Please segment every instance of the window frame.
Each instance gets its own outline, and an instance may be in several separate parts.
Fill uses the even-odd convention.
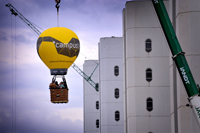
[[[117,111],[115,111],[115,120],[118,121],[120,120],[120,113],[117,109]]]
[[[96,122],[96,128],[99,128],[99,119],[97,119]]]
[[[150,97],[149,96],[146,100],[146,107],[147,111],[151,112],[153,109],[153,99]]]
[[[149,53],[152,51],[152,43],[151,39],[147,38],[149,39],[146,39],[145,44],[145,50],[148,54]]]
[[[98,111],[99,107],[99,101],[96,101],[96,108]]]
[[[117,100],[120,96],[119,89],[117,88],[115,88],[114,92],[114,96]]]
[[[119,75],[119,66],[115,66],[114,69],[114,75],[117,76]]]
[[[153,77],[152,74],[153,76],[152,71],[152,69],[151,68],[147,68],[146,71],[146,79],[148,82],[152,81]]]

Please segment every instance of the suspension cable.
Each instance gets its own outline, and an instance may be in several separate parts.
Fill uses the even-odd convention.
[[[14,22],[15,23],[14,25],[14,29],[13,26],[13,21],[12,16],[14,15],[11,15],[11,53],[12,63],[11,61],[12,67],[12,133],[15,133],[16,131],[16,16]],[[14,35],[13,32],[13,28],[14,30]]]
[[[15,124],[14,128],[15,126],[14,130],[16,133],[16,116],[17,112],[16,107],[16,99],[17,101],[16,94],[16,69],[17,71],[16,66],[16,62],[17,56],[16,58],[17,54],[16,51],[17,53],[16,46],[16,15],[15,18],[15,34],[14,38],[15,36],[14,40],[15,38],[14,43],[15,47],[14,45],[14,52],[15,50],[14,55],[15,58],[14,59],[15,66],[14,64],[15,68],[15,71],[14,76],[15,80],[14,85],[14,90],[15,94],[14,92],[15,97],[14,95],[15,99],[14,98],[15,104],[14,102],[15,105],[15,112],[14,117],[15,115],[14,119],[15,117],[14,122],[14,126]]]
[[[14,71],[13,68],[14,70],[13,59],[13,54],[14,56],[13,51],[13,33],[12,28],[13,30],[12,18],[12,14],[11,17],[11,48],[12,58],[11,56],[12,60],[12,63],[11,61],[12,65],[12,133],[14,132],[14,77],[13,79],[14,75]]]
[[[59,4],[61,0],[55,0],[56,4],[57,3],[55,6],[57,9],[57,27],[59,27],[59,9],[60,5]]]

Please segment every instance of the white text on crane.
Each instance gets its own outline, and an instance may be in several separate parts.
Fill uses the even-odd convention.
[[[158,4],[158,0],[154,0],[155,5],[157,2]]]
[[[199,117],[200,119],[200,108],[199,107],[195,107],[195,108],[197,112],[197,114]]]
[[[181,67],[180,70],[182,75],[185,82],[185,84],[190,84],[190,82],[187,75],[186,74],[184,67]]]

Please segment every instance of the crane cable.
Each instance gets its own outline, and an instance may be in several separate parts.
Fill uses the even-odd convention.
[[[57,3],[55,6],[57,9],[57,27],[59,27],[59,9],[60,5],[59,4],[61,0],[55,0],[56,4]]]
[[[14,23],[15,23],[14,27],[15,25],[14,30],[15,30],[14,33],[15,35],[13,40],[13,22],[12,16],[13,16],[11,13],[11,49],[12,55],[11,53],[12,58],[11,56],[12,60],[12,132],[15,133],[16,131],[16,18],[15,16],[15,21]]]

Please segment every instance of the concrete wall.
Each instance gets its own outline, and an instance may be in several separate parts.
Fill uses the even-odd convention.
[[[108,37],[104,38],[101,38],[99,44],[99,64],[100,62],[99,71],[99,75],[100,95],[101,112],[100,117],[100,127],[101,133],[123,133],[124,129],[123,122],[124,118],[122,117],[124,116],[123,109],[123,68],[122,64],[123,60],[123,54],[122,37]],[[114,71],[114,67],[116,66],[120,67],[119,68],[119,75],[115,77]],[[115,114],[116,110],[120,112],[120,120],[118,121],[115,120]],[[119,90],[119,98],[115,98],[115,89],[118,88]]]
[[[84,96],[84,133],[100,133],[100,129],[96,124],[96,120],[100,120],[100,106],[98,110],[96,107],[96,102],[99,101],[99,92],[98,92],[85,80],[83,80]],[[99,64],[98,60],[86,60],[84,63],[83,68],[83,70],[89,77],[97,65],[98,62]],[[97,83],[98,83],[99,77],[99,72],[98,74],[99,68],[98,66],[94,73],[92,77],[92,80]]]
[[[151,1],[131,1],[126,3],[125,8],[123,11],[123,19],[124,53],[124,89],[125,115],[124,124],[126,133],[141,132],[164,132],[169,133],[171,129],[170,128],[170,93],[169,84],[170,86],[169,77],[169,52],[167,44],[164,35],[160,26],[156,15],[152,6]],[[145,52],[145,40],[150,39],[152,43],[152,52]],[[146,109],[147,105],[147,98],[153,98],[153,110],[149,111]],[[148,82],[146,79],[146,71],[149,67],[152,71],[152,81]]]
[[[200,42],[200,1],[198,0],[176,0],[175,5],[175,21],[176,29],[175,29],[178,39],[183,51],[186,53],[185,55],[192,73],[196,83],[200,83],[200,66],[199,68],[200,60],[200,48],[199,50]],[[175,78],[176,78],[177,84],[177,94],[174,93],[174,86],[173,88],[174,81],[172,80],[170,81],[171,85],[171,96],[172,100],[171,111],[172,117],[171,115],[173,125],[172,123],[172,132],[186,133],[190,132],[191,133],[195,133],[200,132],[200,128],[198,126],[195,118],[191,109],[190,107],[184,106],[189,103],[187,99],[187,95],[185,89],[181,80],[178,72],[176,72],[176,77],[173,77],[173,73],[174,73],[172,69],[170,69],[170,73],[171,73],[170,77]],[[177,102],[177,107],[174,107],[174,97]],[[175,121],[174,112],[177,111],[176,122]],[[177,124],[177,129],[175,129],[175,124]],[[172,3],[172,0],[169,1]],[[169,5],[172,6],[172,4]]]
[[[113,37],[101,38],[99,44],[99,70],[96,71],[93,79],[99,82],[100,88],[99,94],[89,85],[84,80],[84,101],[84,131],[88,133],[95,132],[109,133],[113,132],[117,133],[150,132],[195,133],[200,131],[192,111],[191,109],[185,106],[188,102],[186,93],[178,72],[176,72],[176,69],[171,58],[171,53],[160,25],[151,3],[151,1],[131,1],[127,2],[123,11],[123,38],[115,38]],[[186,52],[186,57],[196,83],[200,83],[200,65],[200,48],[200,0],[170,0],[165,2],[170,17],[175,27],[175,30],[183,51]],[[86,61],[84,65],[84,71],[90,75],[96,64],[92,61]],[[149,38],[152,42],[152,52],[145,52],[145,40]],[[146,108],[147,104],[146,102],[147,98],[153,98],[153,110],[149,112]],[[152,79],[150,82],[146,81],[146,68],[152,68]],[[120,96],[116,99],[114,96],[114,88],[119,88],[120,92]],[[114,76],[114,67],[119,65],[119,76]],[[115,120],[115,111],[120,111],[120,121]],[[98,99],[100,102],[100,108],[98,111],[95,107],[95,103]],[[99,128],[96,128],[96,120],[99,119],[100,123]],[[175,5],[173,9],[173,4]]]

